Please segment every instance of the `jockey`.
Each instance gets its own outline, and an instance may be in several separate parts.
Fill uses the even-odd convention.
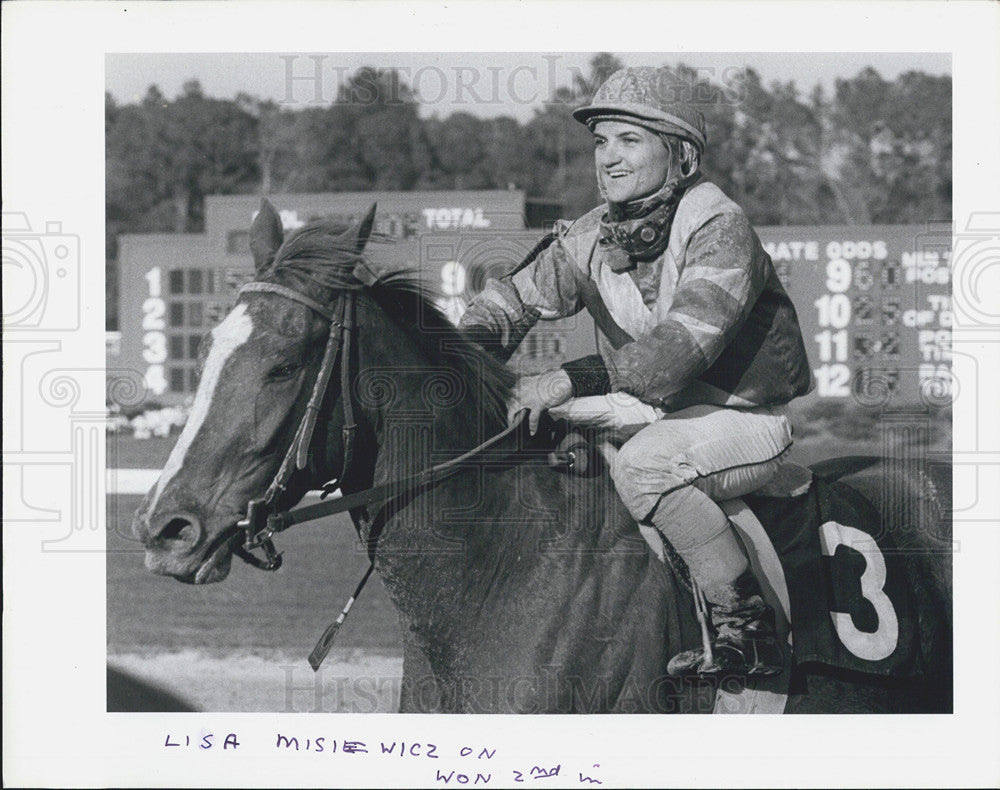
[[[546,247],[514,275],[490,281],[465,312],[459,326],[482,344],[508,358],[537,320],[569,316],[584,308],[584,288],[595,286],[613,322],[598,321],[598,354],[567,362],[557,369],[518,380],[510,414],[527,407],[532,434],[543,411],[559,407],[571,414],[606,412],[608,424],[640,423],[638,431],[620,448],[610,472],[627,509],[639,523],[654,526],[683,558],[710,606],[714,634],[710,659],[703,649],[685,651],[668,662],[670,674],[752,674],[779,671],[784,661],[773,618],[731,525],[716,501],[743,495],[767,483],[792,441],[786,404],[810,389],[811,375],[795,311],[743,210],[698,171],[707,139],[703,115],[679,93],[667,70],[643,67],[619,70],[598,89],[591,103],[572,112],[593,133],[597,179],[605,203],[573,222],[558,222]]]

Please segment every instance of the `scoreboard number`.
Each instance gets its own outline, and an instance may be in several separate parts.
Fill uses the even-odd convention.
[[[142,328],[145,330],[163,330],[165,326],[164,314],[165,314],[165,302],[160,298],[148,297],[143,304],[143,315]]]
[[[149,390],[155,394],[160,395],[167,389],[167,383],[164,372],[164,368],[162,364],[149,365],[144,378],[144,383]]]
[[[852,281],[852,268],[850,263],[842,259],[829,260],[826,269],[827,276],[826,285],[827,290],[833,293],[842,293],[848,290]]]
[[[145,278],[148,284],[148,296],[157,298],[161,297],[161,277],[162,273],[160,267],[154,267],[146,273]]]
[[[820,327],[830,327],[838,329],[844,328],[850,323],[852,311],[850,299],[842,293],[825,294],[815,301],[814,305],[818,311],[818,322]]]
[[[825,363],[831,361],[846,362],[848,357],[848,335],[846,330],[840,330],[834,334],[828,329],[814,336],[814,341],[818,344],[820,361]]]
[[[148,287],[148,296],[144,301],[142,307],[142,348],[142,358],[148,364],[144,376],[144,382],[149,391],[156,395],[160,395],[167,390],[167,383],[164,371],[164,363],[167,358],[167,351],[165,330],[165,303],[162,297],[162,272],[160,267],[153,267],[145,275]]]
[[[143,338],[143,358],[147,363],[154,364],[162,364],[167,359],[165,336],[162,332],[146,332]]]
[[[463,298],[466,288],[467,279],[465,266],[457,261],[451,261],[444,264],[440,271],[441,281],[440,288],[442,296],[435,300],[438,307],[454,325],[458,324],[467,307]]]
[[[849,385],[851,376],[850,369],[846,364],[839,363],[837,364],[823,364],[813,371],[817,381],[817,394],[822,397],[830,397],[845,398],[850,395]]]
[[[850,298],[844,292],[850,287],[852,279],[852,267],[846,260],[836,259],[829,262],[826,269],[826,286],[831,293],[825,293],[813,302],[817,312],[817,322],[822,331],[813,337],[818,346],[820,362],[824,363],[814,370],[817,384],[817,393],[820,397],[847,398],[850,394],[851,371],[847,364],[849,339],[847,329],[852,317],[852,307]]]
[[[460,296],[465,293],[466,285],[466,269],[462,263],[455,261],[451,261],[444,264],[441,269],[441,289],[445,296]]]

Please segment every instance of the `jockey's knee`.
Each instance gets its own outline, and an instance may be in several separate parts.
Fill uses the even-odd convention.
[[[624,444],[618,452],[610,468],[610,474],[620,497],[634,518],[640,522],[647,522],[664,492],[687,485],[697,475],[693,469],[685,471],[683,458],[673,459],[653,456],[643,442],[635,437]]]
[[[743,496],[764,486],[773,479],[784,460],[785,454],[757,463],[749,463],[702,476],[694,484],[716,502]]]
[[[670,500],[687,503],[679,511],[696,510],[703,514],[708,513],[713,503],[744,495],[767,483],[774,474],[789,443],[786,439],[787,420],[767,421],[768,431],[760,430],[757,423],[762,416],[735,414],[722,410],[714,412],[693,414],[691,418],[659,421],[640,431],[621,447],[611,467],[611,476],[624,503],[636,520],[648,523],[661,498],[681,489],[692,488],[696,490]],[[743,423],[750,421],[749,430]]]

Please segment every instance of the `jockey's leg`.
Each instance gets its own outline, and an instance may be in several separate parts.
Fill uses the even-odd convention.
[[[711,606],[711,619],[716,632],[711,663],[707,663],[703,648],[686,651],[671,659],[667,669],[671,674],[714,673],[755,674],[778,671],[782,664],[782,655],[775,632],[774,613],[766,603],[761,589],[728,519],[715,502],[696,487],[689,485],[664,495],[650,517],[651,521],[687,563],[689,570]],[[691,524],[708,529],[691,529]]]
[[[637,521],[654,525],[684,559],[712,607],[712,620],[717,630],[713,665],[705,664],[703,650],[688,651],[670,661],[669,671],[675,674],[702,672],[760,673],[780,669],[782,654],[774,634],[774,614],[768,607],[727,517],[713,500],[742,495],[766,483],[778,466],[778,458],[790,444],[790,428],[782,410],[734,410],[702,406],[680,411],[646,427],[624,445],[615,460],[612,473],[621,496]]]

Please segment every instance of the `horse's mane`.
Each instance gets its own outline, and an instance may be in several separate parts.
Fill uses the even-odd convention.
[[[325,302],[330,302],[331,294],[348,290],[365,290],[382,309],[389,319],[406,328],[408,336],[415,340],[424,356],[433,364],[451,369],[465,381],[487,417],[495,424],[503,424],[515,377],[503,364],[451,324],[434,302],[432,294],[415,269],[376,274],[377,270],[365,254],[357,250],[350,226],[343,226],[326,219],[307,224],[287,237],[281,245],[265,275],[268,280],[284,281],[292,287],[308,291]],[[370,284],[358,279],[355,270],[358,266],[369,274]],[[373,239],[382,243],[387,238],[379,236]],[[318,287],[325,293],[316,293]]]
[[[423,353],[431,362],[454,370],[468,385],[491,422],[502,425],[506,421],[507,407],[515,377],[503,364],[451,324],[434,302],[426,287],[414,273],[404,271],[382,276],[368,291],[390,318],[408,329],[409,336],[416,340]]]

